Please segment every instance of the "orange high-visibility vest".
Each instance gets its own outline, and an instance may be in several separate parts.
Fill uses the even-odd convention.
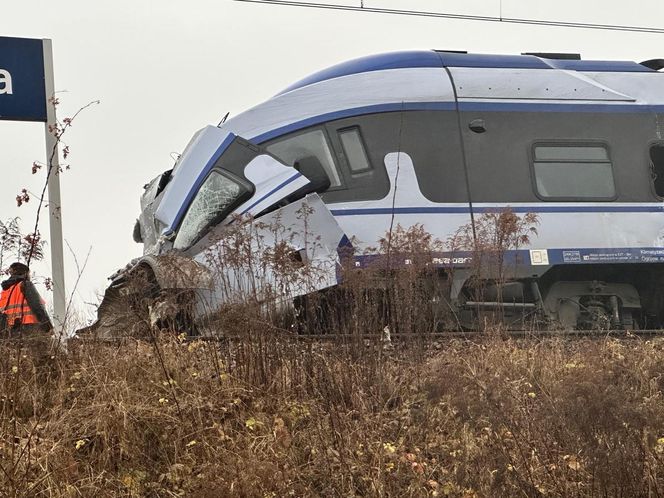
[[[24,295],[22,281],[2,291],[0,298],[0,311],[6,315],[8,326],[12,327],[16,324],[38,324],[39,322],[29,305]]]

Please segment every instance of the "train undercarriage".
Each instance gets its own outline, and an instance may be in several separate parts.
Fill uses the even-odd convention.
[[[456,292],[452,290],[452,301],[456,303],[461,322],[467,329],[475,329],[489,319],[500,322],[507,328],[527,329],[594,330],[626,330],[657,329],[664,326],[664,295],[661,288],[664,283],[664,267],[656,264],[630,264],[610,265],[554,266],[541,275],[504,281],[486,280],[477,283],[471,276],[463,281]]]
[[[586,331],[590,332],[655,330],[664,327],[664,265],[629,265],[554,266],[541,275],[501,280],[475,278],[471,271],[457,271],[453,273],[439,271],[423,276],[417,281],[395,274],[380,280],[380,284],[360,287],[343,286],[295,299],[295,306],[303,325],[301,331],[313,329],[331,331],[347,328],[343,321],[362,314],[361,305],[368,306],[377,320],[359,320],[372,323],[374,331],[388,323],[394,333],[409,333],[416,323],[420,332],[479,331],[494,327],[504,330],[544,332]]]
[[[491,327],[507,331],[553,332],[576,331],[596,332],[621,330],[632,331],[661,329],[664,324],[664,265],[652,264],[602,265],[554,266],[541,274],[508,279],[478,279],[470,270],[444,271],[439,269],[422,274],[414,273],[373,273],[356,278],[345,279],[340,285],[295,298],[269,308],[273,311],[278,308],[281,322],[286,315],[292,320],[289,329],[303,334],[370,333],[389,327],[393,334],[485,331]],[[223,323],[208,316],[195,319],[196,290],[183,287],[169,288],[155,276],[150,267],[142,265],[132,278],[123,278],[111,286],[99,310],[99,321],[90,329],[108,337],[119,335],[144,335],[154,329],[173,328],[191,335],[202,333],[223,334]],[[267,309],[265,303],[255,303],[258,309]],[[213,322],[222,330],[216,331],[208,325]],[[127,330],[128,322],[134,329]]]

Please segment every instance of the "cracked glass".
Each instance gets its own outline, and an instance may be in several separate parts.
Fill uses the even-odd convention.
[[[174,243],[174,248],[182,250],[192,246],[214,222],[223,220],[229,213],[239,199],[247,192],[246,188],[224,175],[213,172],[203,184],[190,206],[182,222]]]

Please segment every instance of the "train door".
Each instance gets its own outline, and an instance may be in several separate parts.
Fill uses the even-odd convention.
[[[652,183],[652,187],[656,196],[661,199],[664,199],[664,144],[653,144],[650,148],[650,158]]]

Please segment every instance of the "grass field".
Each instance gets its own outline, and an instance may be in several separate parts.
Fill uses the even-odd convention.
[[[54,358],[41,358],[25,345],[3,345],[0,352],[0,494],[13,497],[208,496],[450,496],[454,497],[539,496],[664,496],[664,339],[513,340],[485,334],[475,340],[397,343],[390,349],[360,341],[341,344],[296,341],[248,323],[246,338],[224,343],[192,342],[171,335],[155,341],[126,341],[122,344],[76,343]]]

